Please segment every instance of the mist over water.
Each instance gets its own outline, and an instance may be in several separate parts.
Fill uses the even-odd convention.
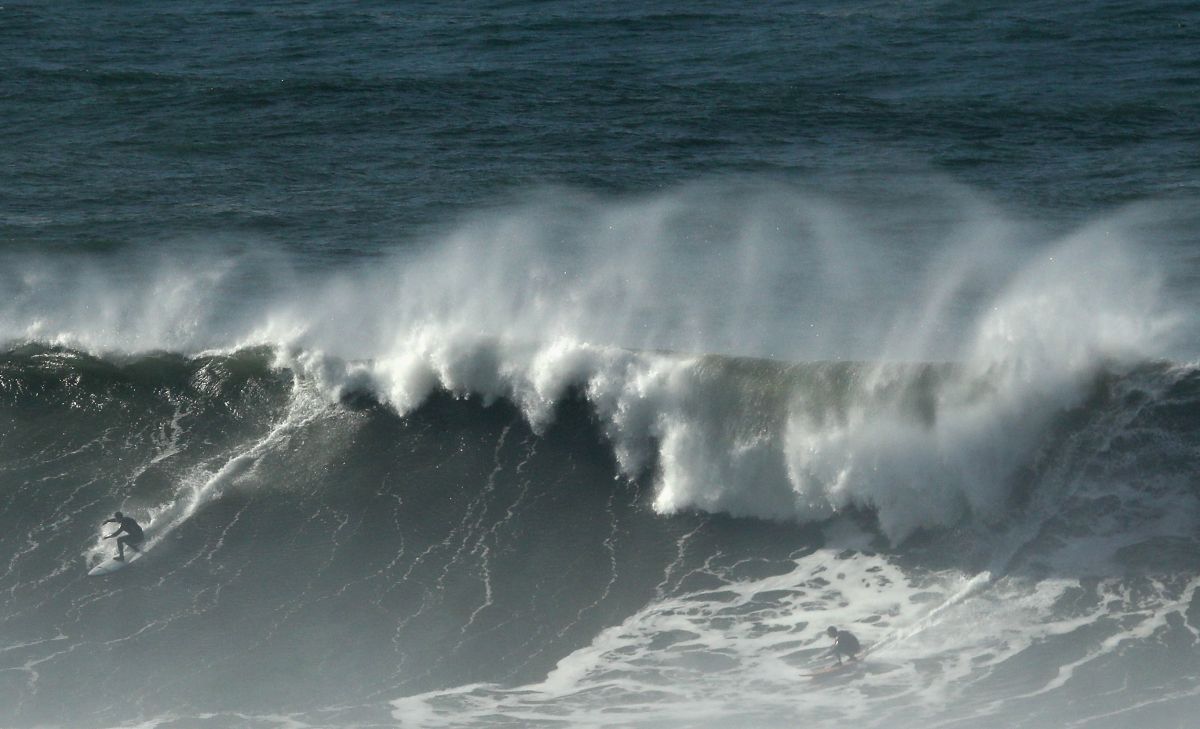
[[[689,509],[777,519],[820,520],[850,506],[876,510],[885,534],[901,540],[919,526],[951,525],[968,513],[996,520],[1006,512],[1013,473],[1028,463],[1054,417],[1089,398],[1096,376],[1169,356],[1192,323],[1165,292],[1162,266],[1152,243],[1138,238],[1139,210],[1117,213],[1063,233],[1005,215],[965,189],[926,179],[925,189],[887,195],[870,186],[838,195],[775,182],[709,181],[650,197],[610,199],[550,189],[515,207],[478,214],[442,236],[375,259],[330,270],[304,270],[281,252],[198,250],[178,257],[152,256],[136,266],[86,256],[53,262],[13,255],[6,269],[8,300],[0,316],[7,339],[42,341],[99,353],[228,352],[264,345],[276,351],[276,363],[312,380],[332,403],[349,394],[368,394],[403,416],[437,390],[513,402],[536,430],[546,426],[557,403],[576,390],[590,402],[627,478],[658,468],[656,509],[666,514]],[[733,367],[705,359],[717,354],[777,360]],[[786,363],[860,362],[836,369]]]
[[[500,337],[513,341],[573,339],[603,346],[805,360],[959,360],[1000,356],[987,349],[1017,349],[1019,354],[1057,359],[1093,357],[1120,350],[1153,355],[1168,348],[1170,317],[1161,291],[1163,267],[1172,264],[1169,236],[1145,234],[1152,213],[1160,227],[1169,223],[1171,208],[1132,208],[1069,227],[1019,218],[988,204],[978,195],[935,179],[899,177],[907,193],[883,193],[870,185],[840,195],[776,181],[712,180],[653,196],[605,198],[567,190],[545,190],[514,206],[473,214],[446,232],[372,255],[367,262],[315,267],[257,241],[166,239],[143,251],[55,257],[16,252],[6,254],[3,332],[7,339],[33,338],[106,351],[229,349],[259,343],[296,345],[353,360],[375,359],[416,329],[435,329],[439,338]]]

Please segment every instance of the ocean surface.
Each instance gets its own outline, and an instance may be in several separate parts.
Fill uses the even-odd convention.
[[[4,2],[0,7],[0,727],[174,729],[350,727],[624,729],[838,727],[1171,729],[1194,726],[1200,707],[1200,6],[1193,2],[474,2],[129,2]],[[87,576],[114,549],[101,522],[120,509],[147,527],[145,555],[111,575]],[[826,675],[829,626],[851,630],[868,650],[851,670]]]

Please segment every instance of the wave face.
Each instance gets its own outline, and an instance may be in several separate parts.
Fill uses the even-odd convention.
[[[0,269],[1,539],[10,556],[0,572],[0,698],[16,726],[642,726],[817,725],[1177,726],[1196,704],[1200,673],[1195,457],[1200,376],[1191,361],[1196,323],[1181,236],[1191,218],[1169,205],[1137,205],[1071,228],[1015,218],[951,184],[886,192],[865,184],[855,195],[763,180],[700,184],[623,200],[550,189],[371,259],[312,267],[283,250],[219,243],[64,257],[9,250]],[[147,556],[107,578],[85,576],[108,549],[98,525],[118,508],[147,524]],[[860,673],[814,683],[831,624],[850,628],[871,649]]]
[[[1039,437],[991,450],[958,414],[993,407],[1003,388],[958,365],[782,364],[759,360],[588,349],[608,365],[572,384],[536,422],[512,401],[437,389],[403,415],[363,378],[332,400],[320,377],[278,364],[283,355],[263,348],[188,357],[169,354],[103,357],[31,343],[8,350],[1,362],[0,542],[9,556],[0,577],[0,693],[12,726],[355,726],[381,723],[408,726],[708,726],[862,722],[867,725],[1090,726],[1182,726],[1197,701],[1200,567],[1194,465],[1200,438],[1200,371],[1164,361],[1096,367],[1074,396],[1036,418],[1014,410]],[[677,405],[657,411],[647,444],[638,445],[616,427],[642,415],[606,400],[596,380],[616,370],[648,389],[657,375],[669,380]],[[138,564],[106,578],[88,578],[84,566],[112,546],[98,538],[97,524],[118,507],[147,524],[148,554]],[[811,681],[830,623],[851,628],[871,649],[856,680]],[[855,433],[854,412],[880,425]],[[967,446],[947,462],[946,438]],[[634,446],[645,448],[644,460],[631,467]]]

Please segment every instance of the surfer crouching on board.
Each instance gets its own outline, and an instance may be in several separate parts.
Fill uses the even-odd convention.
[[[122,532],[126,533],[117,540],[119,552],[115,559],[124,561],[124,549],[126,545],[136,552],[140,552],[139,546],[144,540],[144,534],[142,528],[133,518],[124,516],[120,511],[114,513],[114,517],[105,521],[101,525],[112,523],[119,524],[119,528],[111,534],[104,537],[106,539],[117,537]]]
[[[842,658],[843,654],[849,660],[857,660],[858,655],[862,650],[859,642],[855,636],[848,631],[840,630],[831,625],[827,630],[827,635],[834,639],[835,642],[829,653],[836,657],[838,665],[842,665]]]

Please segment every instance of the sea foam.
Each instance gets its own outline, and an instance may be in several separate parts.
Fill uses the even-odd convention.
[[[901,540],[918,528],[1003,515],[1018,471],[1029,465],[1053,421],[1088,396],[1096,375],[1169,354],[1181,318],[1164,307],[1161,278],[1129,215],[1100,220],[1063,236],[1002,214],[961,189],[939,188],[913,200],[867,201],[772,183],[730,185],[698,184],[648,198],[607,200],[567,191],[546,191],[513,208],[477,214],[441,237],[412,243],[387,257],[333,271],[305,269],[286,255],[243,245],[145,257],[141,265],[93,257],[50,261],[26,257],[7,260],[0,336],[110,352],[231,350],[265,344],[278,350],[277,363],[312,381],[330,402],[365,392],[403,414],[419,406],[435,390],[516,403],[536,430],[551,424],[557,402],[570,395],[587,398],[627,477],[656,470],[655,508],[665,513],[694,509],[775,519],[819,520],[850,507],[873,510],[887,536]]]

